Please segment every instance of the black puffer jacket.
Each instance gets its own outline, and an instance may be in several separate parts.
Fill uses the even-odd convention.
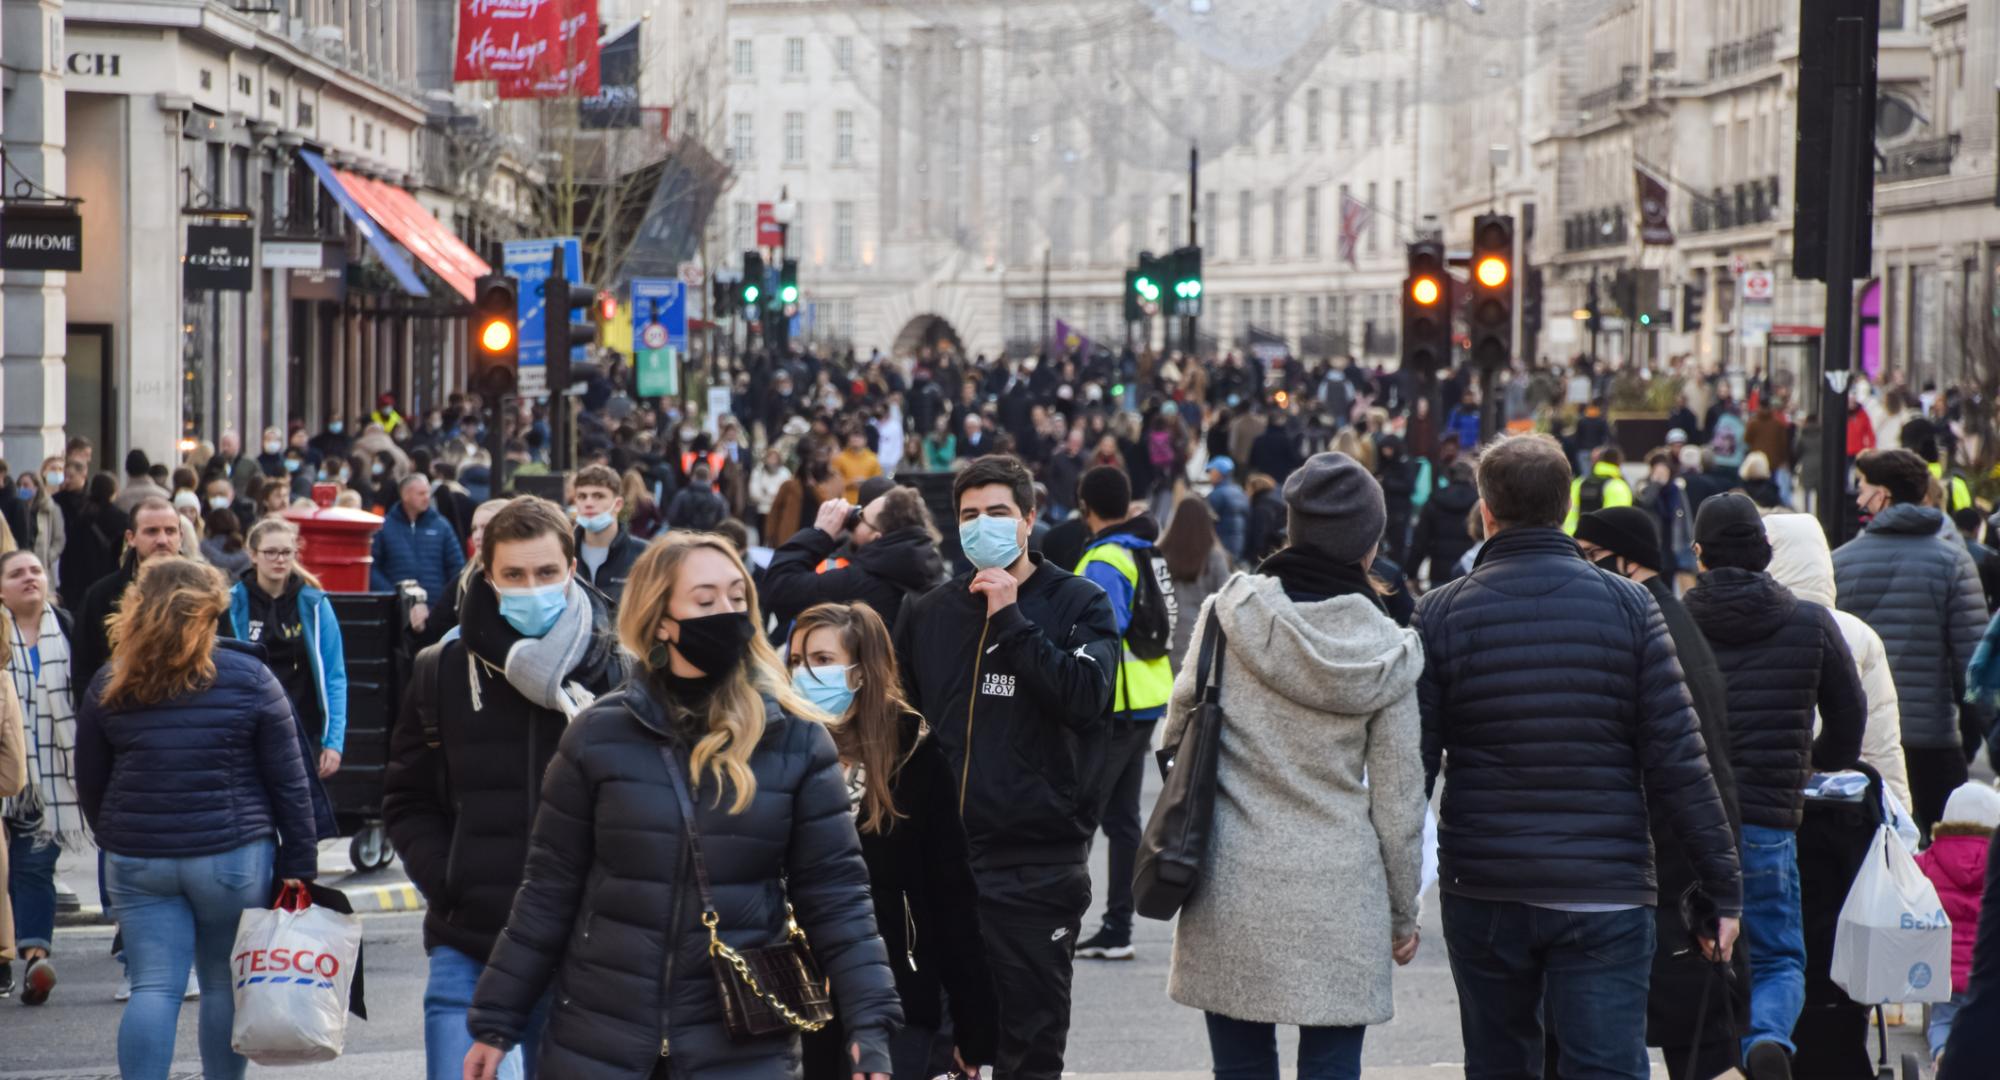
[[[427,904],[424,926],[426,950],[443,944],[481,961],[492,949],[520,883],[544,773],[567,723],[563,713],[529,703],[494,667],[518,638],[499,616],[492,588],[477,574],[468,585],[460,634],[423,650],[393,731],[385,778],[384,815],[390,839]],[[603,596],[586,587],[594,608],[595,640],[583,661],[569,678],[598,694],[608,692],[624,676]],[[430,713],[438,745],[428,744],[424,716]],[[485,662],[474,662],[467,636]],[[478,679],[478,707],[471,687]],[[435,670],[434,685],[423,673]]]
[[[1984,595],[1973,560],[1957,537],[1942,537],[1944,521],[1941,511],[1913,504],[1897,504],[1874,516],[1862,534],[1833,551],[1838,607],[1863,619],[1882,638],[1899,698],[1903,745],[1913,749],[1961,748],[1958,704],[1964,696],[1966,670],[1986,626]]]
[[[1803,819],[1803,789],[1812,769],[1831,771],[1849,768],[1858,761],[1868,704],[1852,656],[1831,613],[1819,605],[1799,600],[1766,573],[1724,567],[1703,573],[1697,586],[1686,594],[1686,605],[1708,640],[1727,682],[1731,758],[1742,819],[1748,825],[1795,831]],[[1815,706],[1823,719],[1821,735],[1812,737]]]
[[[1512,528],[1488,540],[1472,573],[1422,597],[1415,616],[1427,657],[1419,686],[1427,780],[1446,777],[1440,824],[1440,886],[1474,898],[1534,903],[1591,902],[1650,905],[1658,901],[1647,807],[1658,806],[1691,852],[1705,887],[1726,915],[1741,912],[1741,884],[1734,839],[1707,760],[1681,669],[1659,608],[1644,588],[1591,566],[1558,528]]]
[[[1467,527],[1468,516],[1478,500],[1476,486],[1469,483],[1445,485],[1432,495],[1419,515],[1405,567],[1412,576],[1427,558],[1430,564],[1426,577],[1432,588],[1447,584],[1458,576],[1457,565],[1473,543]]]
[[[801,1050],[796,1036],[733,1043],[724,1028],[685,828],[664,754],[673,753],[685,768],[685,750],[654,691],[636,681],[584,711],[565,733],[545,779],[525,879],[475,994],[467,1025],[480,1041],[507,1047],[517,1040],[535,1004],[552,985],[555,997],[540,1056],[540,1074],[550,1080],[645,1080],[666,1055],[673,1076],[749,1080],[798,1075]],[[886,1040],[903,1022],[894,982],[877,928],[845,783],[830,735],[818,724],[788,716],[767,698],[765,732],[749,762],[757,787],[750,807],[735,815],[706,774],[694,794],[707,869],[725,943],[740,950],[783,941],[788,897],[841,1006],[840,1024],[864,1049],[861,1072],[887,1071]]]
[[[925,529],[913,527],[892,531],[856,549],[848,564],[816,573],[817,566],[839,548],[840,541],[815,527],[806,527],[775,550],[758,588],[761,604],[784,623],[815,604],[825,602],[861,602],[875,610],[887,627],[893,628],[906,596],[913,600],[944,580],[944,565],[935,540]]]
[[[919,736],[918,719],[910,715],[904,724],[899,756],[904,762],[891,781],[891,795],[902,817],[885,833],[862,833],[861,850],[868,869],[877,925],[885,946],[908,1024],[933,1030],[942,1026],[941,991],[949,992],[953,1045],[972,1063],[993,1061],[997,1005],[975,907],[976,886],[968,865],[964,833],[957,816],[955,778],[933,734]],[[806,1080],[849,1080],[854,1070],[841,1034],[829,1029],[806,1038]]]
[[[619,526],[604,560],[594,574],[583,556],[586,534],[580,526],[573,532],[577,551],[576,569],[578,577],[605,595],[614,610],[619,602],[633,566],[646,549],[646,543],[632,535],[624,526]]]

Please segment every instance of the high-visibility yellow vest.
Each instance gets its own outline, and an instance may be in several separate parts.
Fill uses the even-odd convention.
[[[1121,665],[1115,681],[1113,714],[1126,713],[1165,707],[1171,697],[1173,674],[1168,657],[1145,661],[1136,657],[1121,639]],[[1107,542],[1090,547],[1073,572],[1081,576],[1091,562],[1102,562],[1117,570],[1132,586],[1133,601],[1136,605],[1139,588],[1139,568],[1129,549],[1117,543]]]

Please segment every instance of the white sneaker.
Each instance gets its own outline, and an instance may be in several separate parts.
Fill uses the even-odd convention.
[[[121,975],[118,985],[113,994],[113,1001],[122,1003],[129,1001],[132,995],[132,986],[129,975]]]
[[[194,1001],[200,999],[200,989],[191,971],[184,990],[183,1001]]]

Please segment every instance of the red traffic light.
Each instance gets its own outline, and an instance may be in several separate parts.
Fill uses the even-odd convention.
[[[608,322],[615,320],[618,312],[618,302],[616,296],[607,290],[598,293],[596,300],[597,311],[601,320]]]

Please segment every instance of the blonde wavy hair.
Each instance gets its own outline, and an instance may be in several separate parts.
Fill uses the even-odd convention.
[[[135,581],[125,589],[109,627],[111,674],[99,700],[106,706],[148,706],[207,688],[217,677],[213,651],[220,616],[228,609],[228,595],[222,575],[208,564],[177,556],[157,559],[142,566]]]
[[[690,769],[698,780],[706,770],[720,786],[735,792],[728,813],[742,813],[755,796],[756,781],[748,763],[765,730],[764,696],[772,697],[787,714],[814,722],[829,723],[831,719],[795,691],[783,664],[764,636],[763,621],[752,579],[731,542],[717,534],[673,531],[655,540],[633,565],[620,606],[617,630],[621,644],[646,673],[649,691],[658,693],[657,677],[667,660],[657,632],[662,623],[672,618],[668,611],[681,565],[694,551],[709,550],[727,559],[744,582],[748,616],[756,629],[743,662],[715,691],[709,702],[706,733],[691,750]]]

